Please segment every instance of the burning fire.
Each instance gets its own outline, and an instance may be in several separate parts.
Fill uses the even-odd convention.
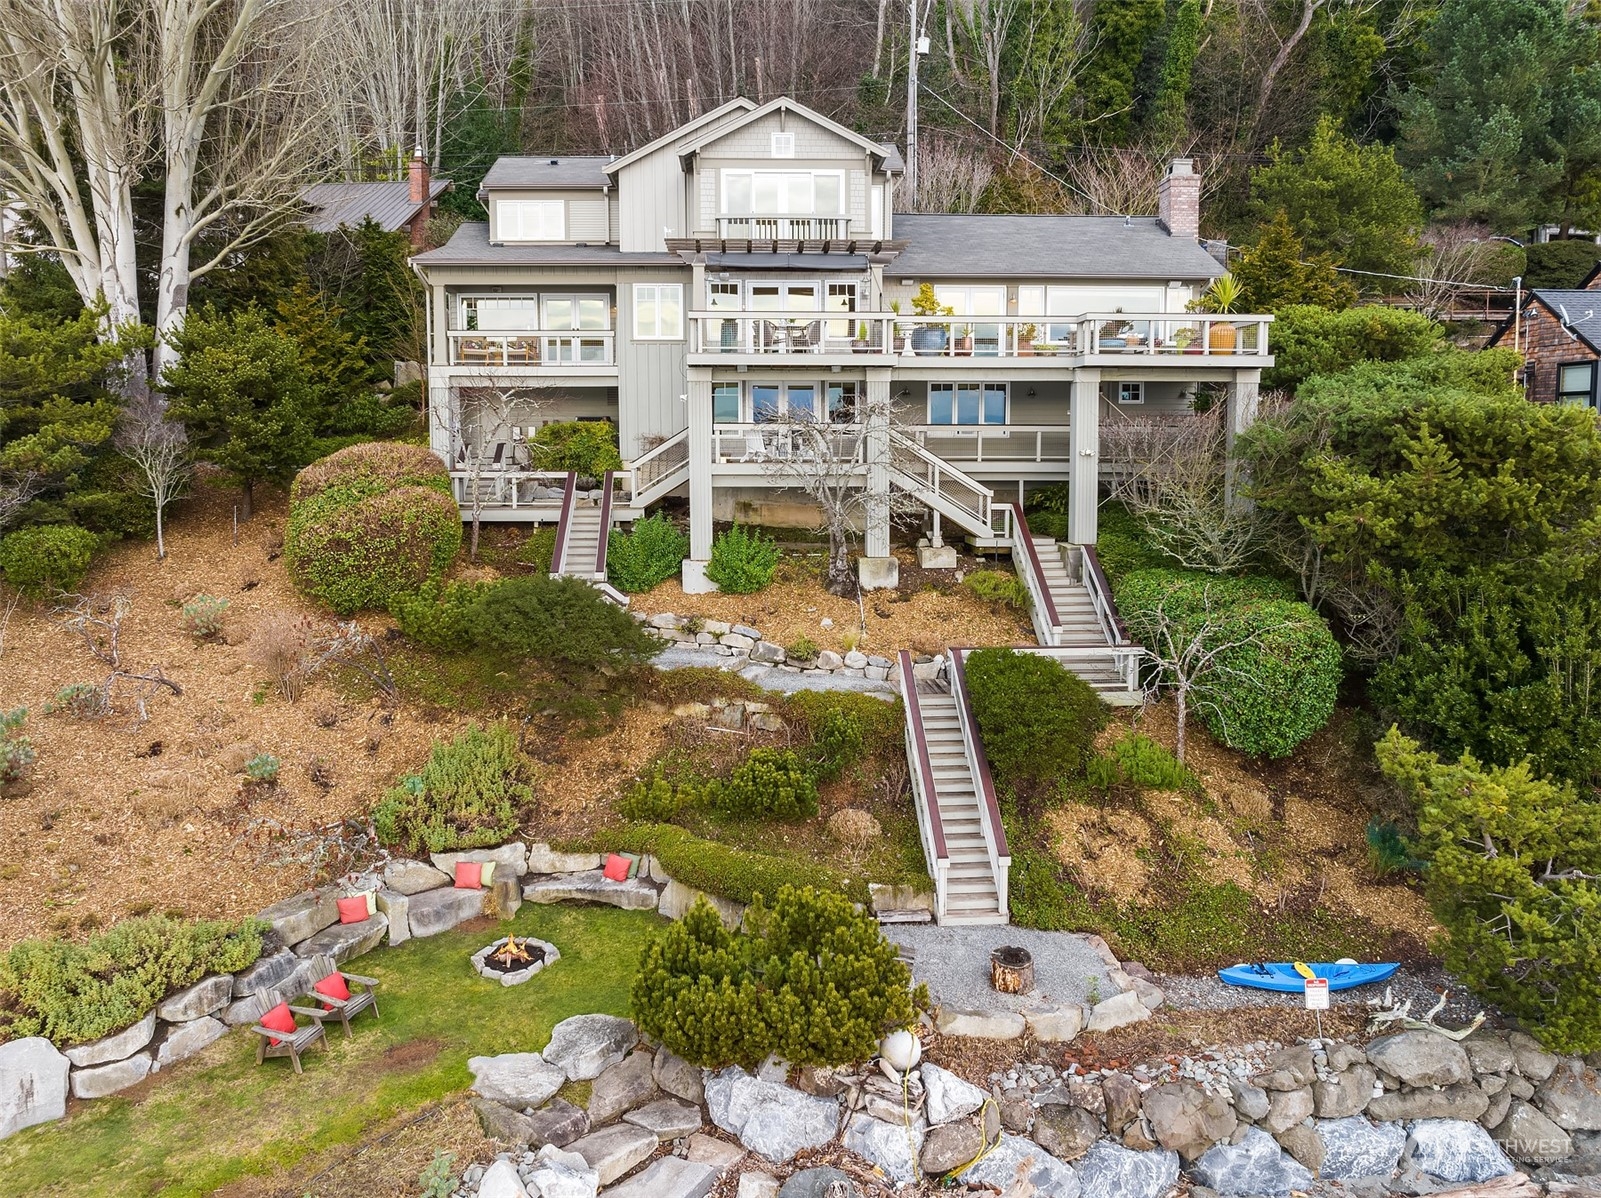
[[[526,946],[526,942],[519,943],[514,936],[508,936],[504,945],[491,955],[491,959],[495,960],[508,969],[517,963],[528,963],[532,961],[532,954]]]

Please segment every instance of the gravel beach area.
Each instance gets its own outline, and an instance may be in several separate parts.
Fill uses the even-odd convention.
[[[1093,996],[1103,1000],[1121,992],[1111,980],[1101,957],[1079,937],[1069,933],[1047,932],[1012,926],[938,926],[931,924],[890,924],[882,929],[889,939],[914,950],[912,969],[915,980],[927,983],[932,998],[941,1005],[961,1010],[1005,1010],[1019,1012],[1044,1006],[1087,1003]],[[1021,996],[997,993],[990,985],[990,952],[1000,946],[1021,946],[1034,956],[1036,988]]]
[[[1373,1000],[1383,1000],[1387,990],[1392,992],[1397,1005],[1411,999],[1411,1016],[1421,1018],[1438,1002],[1443,993],[1449,992],[1448,1004],[1435,1019],[1445,1026],[1465,1026],[1483,1006],[1463,985],[1439,967],[1426,966],[1418,968],[1404,967],[1385,983],[1362,986],[1330,995],[1331,1007],[1365,1007]],[[1179,1010],[1223,1011],[1247,1007],[1275,1007],[1304,1011],[1304,996],[1225,984],[1214,975],[1156,975],[1155,982],[1165,993],[1167,1005]]]

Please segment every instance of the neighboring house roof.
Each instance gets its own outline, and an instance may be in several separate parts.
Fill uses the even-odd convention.
[[[1585,289],[1538,289],[1530,293],[1532,299],[1544,307],[1593,352],[1601,354],[1601,292]]]
[[[398,181],[323,183],[306,188],[299,197],[308,210],[305,219],[306,228],[319,233],[335,232],[341,226],[358,227],[368,216],[387,233],[405,228],[427,206],[411,201],[409,180]],[[449,179],[433,179],[430,185],[430,202],[452,186]]]
[[[708,131],[701,137],[680,146],[678,152],[682,158],[694,155],[717,140],[746,125],[777,111],[789,111],[826,129],[884,160],[887,171],[890,151],[883,145],[869,139],[786,96],[781,96],[745,113],[736,119]]]
[[[907,248],[884,270],[887,276],[899,278],[1010,277],[1144,278],[1170,280],[1213,279],[1224,269],[1197,241],[1171,237],[1154,217],[1101,217],[1062,215],[895,214],[893,219],[896,239],[908,242]]]
[[[599,189],[609,185],[607,170],[613,159],[606,156],[579,156],[559,157],[508,156],[497,158],[482,181],[481,189],[507,188],[512,189]]]
[[[697,117],[685,124],[612,161],[607,168],[607,173],[614,175],[622,168],[648,155],[659,148],[678,142],[696,131],[730,114],[741,111],[750,111],[756,107],[755,102],[743,97],[738,97]]]
[[[412,261],[423,266],[484,265],[570,265],[623,266],[628,265],[683,266],[683,261],[678,255],[665,252],[623,252],[615,245],[522,244],[506,245],[489,243],[487,222],[468,222],[462,224],[444,246],[415,256]]]

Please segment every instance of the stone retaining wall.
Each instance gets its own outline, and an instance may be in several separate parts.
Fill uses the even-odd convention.
[[[708,664],[736,670],[747,664],[765,665],[782,672],[801,674],[834,674],[879,682],[898,683],[898,664],[889,657],[865,654],[854,650],[842,654],[829,650],[819,651],[815,656],[802,658],[789,653],[784,646],[765,639],[760,630],[746,625],[680,616],[670,612],[651,615],[635,612],[636,618],[679,647],[704,651],[708,656]]]

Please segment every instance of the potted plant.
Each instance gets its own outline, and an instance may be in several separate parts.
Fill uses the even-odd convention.
[[[1016,332],[1018,356],[1034,356],[1034,340],[1038,331],[1036,325],[1031,322],[1018,326]]]
[[[1199,335],[1198,330],[1189,326],[1177,328],[1173,335],[1174,344],[1179,352],[1189,354],[1199,354],[1203,351],[1200,346],[1195,343]]]
[[[949,327],[930,324],[920,324],[913,329],[911,340],[914,352],[918,354],[940,354],[945,350],[949,339]],[[924,282],[911,302],[915,314],[923,316],[954,316],[954,308],[940,304],[931,283]]]
[[[1049,357],[1056,356],[1058,351],[1058,347],[1054,342],[1047,341],[1037,343],[1033,347],[1033,353],[1038,356],[1045,356]]]
[[[1231,272],[1226,272],[1217,279],[1202,297],[1190,305],[1191,309],[1199,312],[1226,315],[1234,313],[1240,301],[1243,289]],[[1237,331],[1232,323],[1225,321],[1215,321],[1210,324],[1208,346],[1210,353],[1234,353],[1236,348]]]
[[[906,348],[908,326],[898,321],[894,323],[893,339],[892,337],[893,352],[898,355],[903,354]],[[893,300],[890,306],[893,313],[898,317],[901,313],[901,305],[899,300]]]
[[[973,349],[973,342],[971,326],[961,325],[956,328],[955,333],[956,341],[955,354],[959,356],[971,356]]]
[[[869,353],[870,345],[868,327],[866,321],[859,321],[856,327],[856,334],[852,341],[853,353]]]

